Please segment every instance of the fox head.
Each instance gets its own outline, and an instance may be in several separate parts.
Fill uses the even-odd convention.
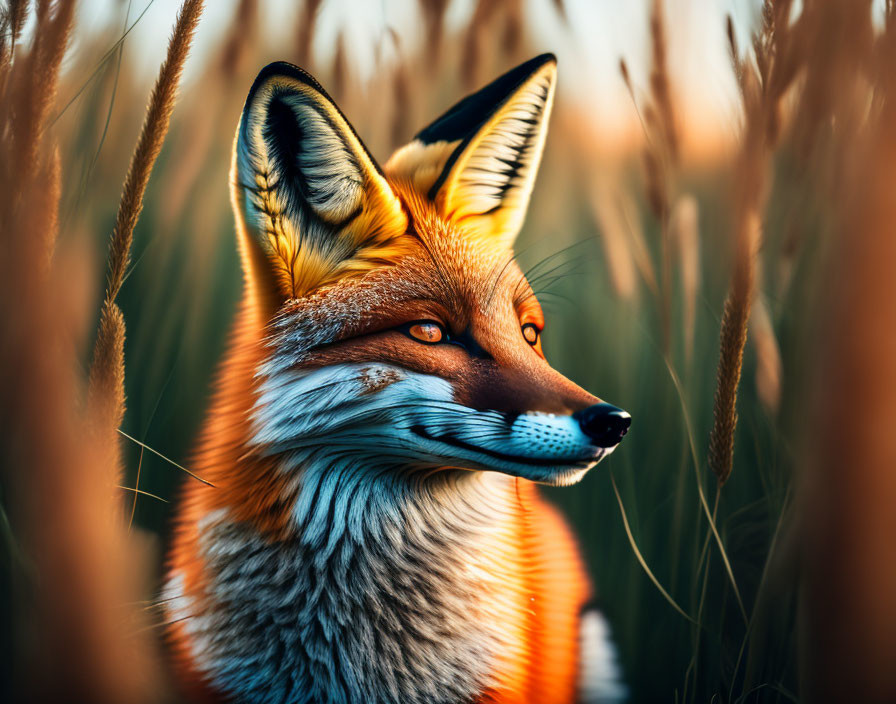
[[[490,470],[549,484],[572,484],[618,444],[631,422],[627,413],[599,400],[552,369],[542,353],[543,313],[511,250],[524,217],[542,153],[555,89],[556,61],[545,54],[524,63],[451,108],[379,167],[333,100],[309,74],[287,63],[272,63],[260,73],[249,94],[237,132],[232,171],[232,194],[245,277],[247,315],[266,342],[256,369],[250,443],[256,451],[294,465],[338,463],[386,476],[390,471]]]

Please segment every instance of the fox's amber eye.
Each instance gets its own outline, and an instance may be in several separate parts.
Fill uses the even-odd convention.
[[[538,343],[540,332],[534,323],[526,323],[521,328],[524,338],[530,345],[534,346]]]
[[[408,334],[413,338],[421,342],[428,344],[434,344],[445,341],[446,336],[443,327],[436,322],[428,321],[423,321],[410,324],[407,330]]]

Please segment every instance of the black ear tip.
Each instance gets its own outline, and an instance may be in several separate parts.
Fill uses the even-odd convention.
[[[296,70],[300,71],[303,70],[290,62],[284,61],[275,61],[269,63],[261,69],[260,74],[283,73]]]
[[[276,61],[268,64],[260,70],[253,84],[252,90],[249,92],[254,92],[256,87],[274,76],[297,76],[305,73],[302,69],[288,62],[282,61]]]
[[[518,88],[528,80],[540,69],[549,64],[556,64],[556,56],[552,53],[543,53],[523,62],[500,76],[484,87],[462,99],[429,125],[415,135],[415,139],[427,144],[443,141],[449,142],[466,138],[480,128],[494,112],[510,98]]]
[[[250,106],[258,90],[273,77],[287,77],[305,84],[326,96],[326,92],[314,77],[303,69],[291,63],[284,61],[276,61],[268,64],[258,73],[249,91],[245,105],[246,109]]]
[[[556,66],[557,62],[557,58],[555,54],[551,52],[547,52],[538,55],[520,64],[506,73],[505,76],[515,75],[521,78],[529,76],[546,65],[550,64]]]

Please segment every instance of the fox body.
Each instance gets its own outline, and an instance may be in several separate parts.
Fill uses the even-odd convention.
[[[628,415],[582,390],[548,366],[541,352],[542,311],[511,253],[540,161],[554,89],[555,60],[547,54],[522,65],[452,108],[380,168],[325,91],[301,69],[280,62],[264,69],[252,87],[238,128],[232,172],[232,193],[245,276],[245,296],[194,462],[196,470],[214,485],[188,484],[177,518],[164,601],[172,650],[185,687],[199,699],[259,702],[394,702],[402,703],[615,701],[623,695],[605,622],[589,607],[589,587],[574,540],[560,516],[538,496],[536,484],[571,485],[618,443],[628,426]]]

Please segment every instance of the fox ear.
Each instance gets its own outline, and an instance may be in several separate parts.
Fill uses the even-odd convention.
[[[403,208],[368,151],[330,97],[309,74],[287,63],[273,63],[261,71],[249,93],[238,128],[232,171],[232,194],[250,297],[270,314],[284,299],[301,297],[326,284],[394,260],[402,253],[407,221]]]
[[[473,228],[480,235],[494,239],[502,246],[511,247],[521,227],[543,150],[556,80],[556,58],[551,54],[543,54],[517,67],[457,104],[417,135],[412,142],[397,151],[386,164],[385,171],[390,178],[410,183],[417,191],[435,203],[443,215]]]

